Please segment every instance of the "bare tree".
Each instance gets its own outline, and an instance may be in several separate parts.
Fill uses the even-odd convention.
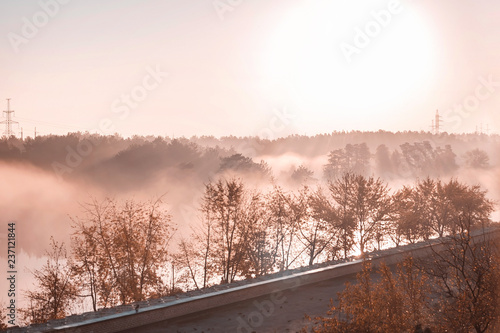
[[[246,204],[248,199],[242,182],[235,179],[230,180],[220,180],[215,183],[208,183],[205,187],[205,193],[202,205],[202,211],[208,212],[206,216],[213,231],[213,237],[211,242],[213,250],[210,254],[217,267],[220,267],[221,273],[221,283],[231,283],[237,275],[242,273],[248,244],[246,242],[249,236],[250,228]]]
[[[300,227],[307,215],[307,199],[304,193],[304,189],[299,190],[297,194],[284,192],[282,188],[278,187],[274,187],[273,191],[266,196],[266,202],[265,209],[267,213],[267,217],[270,221],[270,228],[272,231],[272,247],[276,247],[275,251],[277,268],[281,271],[289,269],[300,257],[305,250],[298,247],[300,231]]]
[[[199,277],[199,273],[200,268],[199,261],[199,254],[195,246],[200,244],[193,242],[189,242],[185,239],[181,239],[179,243],[179,252],[173,255],[174,262],[176,266],[184,268],[184,274],[179,278],[183,281],[188,284],[190,280],[196,289],[200,289],[200,285],[198,281]],[[206,287],[206,279],[203,283],[202,288]],[[204,277],[206,278],[206,274]],[[203,278],[203,271],[202,276]]]
[[[73,238],[73,256],[79,261],[73,265],[76,283],[81,287],[80,289],[83,293],[78,296],[90,297],[93,311],[97,311],[99,297],[103,297],[102,303],[107,305],[107,296],[109,293],[102,292],[105,288],[101,283],[106,280],[104,276],[100,276],[101,270],[100,259],[97,250],[97,245],[93,238],[86,234],[82,234],[81,238],[77,237]]]
[[[277,266],[280,271],[288,269],[290,253],[295,239],[295,235],[296,227],[292,218],[289,204],[291,199],[289,195],[283,191],[283,189],[277,186],[274,186],[273,190],[266,195],[265,200],[265,208],[266,214],[265,218],[268,222],[270,235],[270,246],[273,259],[273,266]]]
[[[347,258],[355,245],[354,233],[356,229],[356,223],[352,208],[352,200],[351,195],[353,192],[353,186],[352,177],[345,176],[338,179],[334,182],[329,182],[329,189],[330,195],[334,202],[333,204],[336,212],[339,234],[339,243],[342,249],[344,258]]]
[[[329,256],[333,259],[337,259],[337,254],[342,248],[334,241],[339,239],[339,230],[337,227],[337,219],[336,212],[334,208],[327,199],[321,189],[309,194],[304,191],[302,195],[307,195],[307,204],[309,207],[309,214],[300,226],[300,232],[302,237],[300,239],[305,246],[308,254],[308,264],[311,266],[317,258],[327,250],[328,250],[327,256]]]
[[[71,263],[68,258],[64,247],[64,243],[58,243],[51,237],[51,250],[46,252],[47,258],[45,265],[40,270],[36,270],[32,273],[35,280],[36,286],[34,290],[29,290],[26,295],[29,303],[28,308],[21,311],[27,322],[32,323],[42,323],[54,319],[62,318],[69,314],[69,309],[77,294],[77,286],[72,282],[73,272]]]
[[[498,326],[500,306],[499,300],[500,294],[500,264],[498,248],[496,244],[498,235],[481,234],[473,238],[473,233],[470,223],[464,222],[461,226],[460,232],[450,235],[443,244],[444,249],[435,249],[431,258],[424,266],[428,275],[432,277],[434,292],[440,296],[435,306],[439,315],[437,319],[442,329],[457,332],[468,332],[472,330],[479,333],[496,330]]]
[[[245,191],[242,207],[242,212],[239,223],[239,229],[244,232],[239,235],[241,249],[244,253],[240,266],[240,274],[248,278],[267,274],[272,271],[276,260],[275,256],[276,248],[271,237],[272,236],[271,221],[265,213],[263,197],[259,191]]]
[[[205,287],[214,283],[231,283],[237,276],[250,277],[266,274],[272,271],[276,260],[277,246],[273,244],[270,214],[264,214],[264,202],[259,192],[250,192],[245,189],[241,181],[234,179],[228,181],[220,180],[215,183],[210,183],[205,186],[205,193],[200,207],[201,217],[201,225],[193,229],[190,237],[192,241],[181,240],[176,260],[185,271],[184,278],[191,281],[196,288]]]

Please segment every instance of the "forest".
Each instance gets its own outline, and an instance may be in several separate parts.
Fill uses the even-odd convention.
[[[500,189],[494,175],[500,174],[496,152],[500,147],[500,137],[481,135],[433,135],[429,133],[349,132],[310,137],[292,136],[272,141],[255,138],[181,138],[100,136],[82,133],[42,137],[21,141],[13,138],[0,141],[0,158],[4,167],[11,166],[50,176],[51,182],[67,184],[79,192],[88,192],[76,212],[69,211],[61,232],[54,232],[45,251],[46,264],[32,272],[36,285],[26,292],[27,306],[21,310],[24,323],[39,323],[73,314],[81,303],[95,311],[100,309],[256,277],[323,262],[336,261],[378,250],[448,236],[457,237],[475,229],[491,226]],[[381,267],[382,283],[399,283],[407,274],[403,265],[397,278]],[[344,311],[340,318],[354,316],[341,303],[331,311]],[[334,323],[325,319],[324,327],[345,327],[342,319]],[[488,178],[479,181],[470,176],[479,172]],[[360,274],[360,283],[376,283],[366,281]],[[425,274],[423,265],[416,274]],[[345,290],[347,300],[352,289]]]
[[[289,178],[301,165],[313,172],[316,179],[328,179],[334,172],[353,171],[367,175],[374,174],[388,179],[401,178],[451,175],[459,168],[487,168],[498,165],[498,158],[495,153],[500,147],[500,136],[480,134],[431,134],[427,132],[339,132],[311,137],[295,135],[274,140],[267,140],[254,137],[194,137],[190,138],[146,137],[135,136],[130,138],[123,138],[119,135],[107,136],[79,132],[61,136],[50,135],[22,141],[14,137],[0,140],[0,159],[5,162],[27,163],[43,170],[54,172],[61,179],[80,177],[98,182],[107,181],[114,186],[126,177],[128,184],[123,186],[135,187],[137,182],[152,181],[159,172],[170,173],[179,172],[185,176],[193,173],[204,180],[228,170],[257,173],[262,170],[256,164],[266,159],[273,160],[277,157],[288,157],[292,154],[298,157],[303,163],[283,162],[296,169],[287,170]],[[314,158],[321,158],[325,163],[318,169],[313,162]],[[274,178],[280,176],[275,171]]]

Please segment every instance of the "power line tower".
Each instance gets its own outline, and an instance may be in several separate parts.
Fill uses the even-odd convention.
[[[436,110],[435,118],[434,123],[434,130],[435,134],[440,134],[441,126],[441,121],[442,119],[439,114],[438,110]]]
[[[6,120],[0,122],[0,124],[5,124],[5,129],[6,127],[4,134],[5,134],[7,138],[9,138],[14,135],[13,131],[12,130],[12,124],[18,124],[18,122],[12,120],[12,114],[14,114],[14,110],[10,110],[10,99],[11,98],[7,99],[7,111],[2,111],[7,115],[5,116]]]

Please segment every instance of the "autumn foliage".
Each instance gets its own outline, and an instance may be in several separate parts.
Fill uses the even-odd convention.
[[[348,285],[327,317],[320,321],[314,332],[403,332],[412,330],[417,324],[428,324],[438,330],[432,305],[441,309],[439,322],[458,323],[468,315],[461,327],[472,327],[479,332],[495,324],[496,316],[485,309],[497,308],[496,270],[498,266],[492,249],[468,242],[467,235],[475,229],[489,226],[493,204],[479,187],[463,184],[453,179],[448,182],[427,178],[393,192],[382,179],[348,172],[331,179],[326,188],[305,186],[289,191],[273,184],[266,191],[251,189],[239,178],[221,179],[206,183],[199,207],[200,220],[174,242],[170,242],[176,230],[170,215],[160,200],[146,202],[91,199],[89,203],[83,205],[84,216],[73,218],[73,232],[70,256],[66,256],[63,244],[55,244],[44,269],[34,272],[38,289],[28,292],[28,321],[39,322],[72,314],[72,301],[85,299],[90,300],[93,310],[127,304],[186,290],[206,288],[216,284],[226,283],[326,261],[346,259],[354,254],[428,240],[434,237],[451,237],[450,255],[444,256],[437,251],[432,265],[417,264],[409,257],[393,271],[384,264],[375,269],[380,279],[371,281],[372,267],[367,263],[356,284]],[[464,315],[457,319],[446,309],[459,309]],[[447,294],[435,302],[434,296]],[[483,318],[474,324],[472,318]],[[477,258],[490,258],[485,263]],[[460,268],[460,263],[467,264],[465,269]],[[478,282],[470,287],[474,278]],[[47,304],[40,300],[49,299]]]
[[[498,249],[494,239],[484,235],[473,238],[469,229],[447,237],[443,243],[435,244],[432,249],[432,254],[427,258],[417,261],[409,257],[397,265],[395,274],[383,262],[377,269],[378,275],[374,274],[371,262],[365,260],[362,271],[357,275],[357,284],[346,284],[345,290],[339,293],[335,305],[333,301],[330,309],[324,317],[308,318],[314,323],[308,328],[303,328],[304,332],[322,333],[351,332],[424,332],[423,327],[429,332],[498,332],[500,317],[500,264]]]
[[[316,317],[317,324],[310,331],[315,333],[330,332],[411,332],[416,325],[428,321],[429,313],[425,307],[428,297],[428,288],[427,279],[416,266],[413,258],[407,258],[398,265],[395,274],[383,262],[377,270],[379,277],[376,281],[372,277],[373,267],[369,261],[364,262],[362,271],[357,274],[357,283],[353,284],[347,283],[344,291],[338,294],[338,305],[332,305],[327,317]]]

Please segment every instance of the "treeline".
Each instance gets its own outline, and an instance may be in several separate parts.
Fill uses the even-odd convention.
[[[266,162],[252,159],[300,152],[303,163],[287,175],[285,181],[294,184],[306,183],[310,180],[330,180],[346,172],[352,172],[364,175],[375,175],[388,180],[452,176],[460,167],[484,169],[496,165],[497,161],[491,161],[487,151],[479,147],[484,146],[493,151],[500,148],[497,136],[446,136],[446,140],[435,141],[423,140],[432,135],[427,133],[397,133],[383,132],[375,133],[353,132],[311,137],[292,136],[272,141],[255,138],[241,138],[229,137],[218,139],[208,137],[185,139],[173,139],[157,137],[134,137],[126,139],[117,136],[105,136],[74,133],[63,136],[46,136],[22,141],[14,138],[0,140],[0,160],[30,164],[54,174],[59,178],[66,179],[80,178],[104,187],[115,188],[145,186],[154,182],[160,177],[168,177],[194,179],[202,183],[223,175],[228,171],[244,176],[253,175],[263,179],[277,176]],[[320,172],[311,170],[310,156],[324,156],[329,159]],[[319,146],[323,147],[315,155],[297,148],[303,144],[314,150]],[[380,140],[388,137],[396,137],[399,141],[392,141],[390,146]],[[362,138],[371,140],[358,143]]]
[[[285,191],[277,185],[265,191],[248,188],[240,179],[223,179],[207,183],[199,208],[201,222],[175,244],[169,242],[176,229],[167,210],[162,209],[161,201],[145,203],[129,201],[121,203],[108,199],[101,202],[94,200],[87,204],[84,216],[72,219],[74,229],[70,254],[66,257],[63,245],[54,242],[45,267],[34,272],[38,289],[28,292],[29,308],[24,310],[26,322],[41,322],[67,315],[72,303],[80,299],[90,299],[94,310],[143,300],[191,289],[205,288],[216,284],[254,277],[329,260],[343,259],[357,253],[415,242],[462,231],[465,223],[471,228],[488,225],[493,204],[478,186],[469,186],[454,180],[447,182],[428,178],[394,192],[380,179],[347,173],[327,183],[327,188],[305,186],[295,191]]]
[[[373,155],[366,143],[358,144],[348,144],[343,148],[331,151],[328,155],[328,162],[324,167],[324,177],[328,180],[348,172],[366,175],[375,174],[386,179],[405,178],[439,177],[453,174],[458,169],[457,156],[453,151],[450,145],[433,147],[429,141],[400,144],[399,148],[391,150],[384,144],[378,146]],[[464,168],[485,169],[490,167],[488,154],[483,150],[477,148],[468,151],[460,157]]]
[[[435,147],[449,145],[456,149],[460,156],[468,150],[493,144],[498,148],[500,143],[500,136],[496,135],[474,134],[450,134],[446,133],[434,134],[427,132],[406,131],[396,132],[390,132],[381,130],[376,132],[360,131],[339,131],[311,136],[301,135],[292,135],[271,140],[254,137],[238,137],[232,136],[217,138],[211,136],[191,137],[191,141],[203,146],[213,147],[218,146],[227,148],[238,147],[240,152],[250,157],[266,155],[275,156],[291,152],[307,157],[314,157],[328,154],[332,150],[344,148],[347,144],[358,144],[367,143],[371,151],[375,151],[378,146],[384,144],[391,150],[398,148],[401,144],[428,141]]]
[[[172,139],[157,137],[134,137],[126,139],[117,136],[84,135],[79,132],[63,136],[47,136],[34,139],[29,138],[23,141],[14,138],[0,140],[0,160],[8,162],[18,162],[32,165],[44,170],[64,180],[81,179],[109,190],[118,190],[144,188],[163,178],[182,178],[188,181],[193,179],[203,183],[212,177],[233,172],[245,177],[253,176],[265,180],[270,174],[270,168],[263,162],[256,162],[234,150],[217,147],[202,147],[186,139]]]
[[[221,180],[207,185],[201,208],[202,222],[187,239],[181,241],[181,251],[176,257],[180,267],[187,267],[185,278],[194,286],[205,287],[212,282],[228,283],[235,279],[253,277],[304,265],[330,260],[345,259],[353,254],[416,242],[457,232],[465,219],[472,225],[487,225],[494,206],[478,186],[469,186],[454,180],[445,183],[441,181],[428,178],[391,193],[386,183],[377,178],[348,173],[328,183],[327,189],[304,187],[294,192],[287,192],[277,186],[265,193],[247,190],[242,182],[235,180]]]

